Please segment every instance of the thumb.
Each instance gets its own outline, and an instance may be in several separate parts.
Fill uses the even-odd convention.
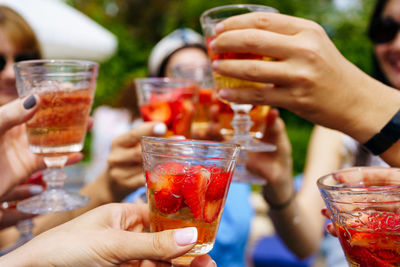
[[[198,234],[196,227],[189,227],[152,233],[145,233],[123,232],[119,231],[120,235],[120,239],[123,245],[124,246],[118,246],[118,250],[119,255],[115,255],[118,259],[123,261],[134,260],[142,260],[146,259],[155,260],[164,260],[164,261],[178,257],[188,252],[192,248],[193,248],[197,240]],[[127,240],[131,240],[131,242],[127,242]]]
[[[32,95],[22,99],[17,99],[0,107],[0,135],[4,134],[8,130],[15,126],[20,124],[30,119],[34,114],[38,106],[39,99],[36,95]]]

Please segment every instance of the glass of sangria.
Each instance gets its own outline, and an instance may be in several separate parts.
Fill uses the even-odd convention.
[[[319,189],[328,209],[330,217],[335,227],[340,242],[350,267],[351,266],[400,266],[400,169],[380,167],[357,167],[353,168],[340,170],[320,178],[317,182]]]
[[[207,10],[201,15],[200,20],[206,40],[206,45],[211,61],[227,59],[246,60],[272,60],[269,58],[255,54],[245,53],[231,53],[217,54],[209,49],[209,44],[216,38],[215,27],[218,23],[232,16],[253,12],[279,12],[275,9],[267,6],[248,4],[239,4],[235,5],[229,5],[217,7]],[[259,152],[264,151],[272,151],[277,148],[273,145],[261,142],[250,135],[250,130],[253,124],[249,115],[249,114],[253,107],[251,104],[225,103],[230,105],[234,113],[233,119],[231,123],[234,130],[231,141],[241,145],[242,150]],[[254,82],[238,79],[232,77],[224,76],[214,72],[214,80],[217,91],[224,88],[232,88],[240,90],[246,90],[265,87],[271,87],[271,85],[262,83]],[[262,109],[263,113],[268,112],[268,109]]]
[[[31,60],[18,62],[14,66],[18,93],[21,98],[34,93],[40,96],[40,105],[34,116],[26,124],[29,147],[32,152],[43,157],[47,167],[43,179],[46,184],[46,190],[41,194],[18,203],[17,208],[21,211],[26,213],[39,214],[71,210],[87,205],[89,201],[89,197],[68,192],[64,188],[64,182],[67,177],[63,170],[69,154],[81,151],[83,146],[87,128],[87,123],[93,100],[98,69],[98,64],[90,61],[72,60]]]
[[[167,126],[167,130],[166,137],[176,135],[181,136],[190,137],[191,124],[194,117],[197,102],[198,86],[196,81],[186,79],[170,78],[160,77],[162,78],[141,78],[135,79],[136,90],[140,112],[144,121],[157,121],[165,123]]]
[[[207,139],[207,134],[211,125],[213,114],[211,114],[212,107],[218,107],[218,102],[215,91],[214,86],[211,66],[207,63],[203,64],[198,64],[195,63],[191,64],[180,64],[176,65],[171,68],[171,74],[173,77],[193,80],[197,82],[199,86],[198,95],[198,103],[192,124],[191,129],[192,134],[193,138],[203,139]]]
[[[213,246],[233,173],[239,152],[240,146],[235,144],[211,142],[212,141],[181,140],[151,137],[142,137],[141,141],[143,160],[143,168],[146,179],[147,193],[150,211],[150,227],[152,232],[188,227],[196,227],[198,232],[197,244],[186,254],[173,260],[173,265],[188,265],[194,257],[208,253]]]

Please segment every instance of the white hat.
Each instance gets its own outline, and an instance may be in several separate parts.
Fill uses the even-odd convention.
[[[148,62],[148,72],[149,76],[160,76],[164,74],[161,73],[161,69],[165,62],[173,53],[182,48],[186,47],[197,46],[205,49],[204,40],[202,36],[196,32],[190,29],[186,28],[181,28],[174,31],[159,41],[152,50]]]

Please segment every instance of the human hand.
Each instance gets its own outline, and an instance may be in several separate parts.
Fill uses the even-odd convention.
[[[255,12],[229,18],[216,26],[217,37],[211,45],[211,49],[217,53],[233,52],[244,53],[251,53],[268,57],[274,60],[221,60],[212,62],[214,70],[221,74],[243,79],[266,83],[265,87],[244,90],[224,89],[220,91],[220,97],[235,103],[266,104],[283,107],[313,122],[327,127],[336,129],[351,135],[359,141],[364,142],[379,131],[398,109],[399,99],[395,91],[368,76],[343,57],[331,41],[321,26],[311,21],[281,14],[262,12]],[[359,117],[367,119],[361,122]]]
[[[38,185],[27,184],[23,184],[15,187],[9,192],[7,194],[0,198],[1,207],[0,208],[0,229],[2,229],[16,224],[18,221],[26,219],[31,218],[36,215],[19,212],[16,208],[17,202],[24,199],[31,197],[38,194],[42,192],[43,190],[42,186]]]
[[[115,266],[129,262],[130,266],[170,266],[169,261],[187,252],[194,246],[197,239],[197,230],[193,227],[153,233],[147,233],[143,231],[149,227],[149,211],[147,205],[126,204],[108,204],[92,210],[66,223],[41,234],[20,248],[0,258],[0,263],[6,266],[14,266],[34,263],[38,266]],[[193,261],[192,266],[216,266],[208,255]]]
[[[327,224],[326,224],[325,228],[327,232],[333,236],[337,237],[337,233],[335,225],[331,222]],[[328,219],[330,219],[330,217],[328,209],[326,207],[321,210],[322,215],[326,217]]]
[[[108,166],[105,172],[108,183],[108,187],[112,194],[113,201],[120,201],[128,194],[137,189],[145,184],[145,181],[142,170],[142,153],[140,143],[140,138],[143,136],[163,136],[166,132],[167,128],[163,123],[151,122],[145,122],[132,129],[128,132],[116,138],[112,143],[111,150],[108,159]]]
[[[0,107],[0,168],[2,171],[2,177],[0,185],[0,196],[4,195],[6,192],[26,179],[33,173],[38,170],[43,169],[46,167],[42,158],[30,152],[26,132],[25,125],[23,123],[32,117],[40,104],[40,100],[39,97],[33,95],[22,99],[17,99],[5,105]],[[74,164],[82,159],[82,153],[76,153],[69,156],[67,164]]]
[[[279,116],[279,111],[273,108],[269,112],[266,119],[266,125],[262,141],[275,145],[277,149],[271,152],[248,152],[248,160],[246,166],[250,172],[252,172],[258,175],[267,181],[264,191],[266,200],[274,204],[283,203],[288,199],[290,199],[294,189],[292,177],[292,164],[291,145],[285,130],[285,125],[283,121]]]

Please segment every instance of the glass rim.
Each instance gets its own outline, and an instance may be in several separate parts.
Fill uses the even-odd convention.
[[[317,181],[317,186],[322,189],[326,191],[335,192],[347,192],[356,194],[375,193],[388,192],[395,191],[400,194],[400,180],[399,184],[376,186],[370,185],[372,186],[356,186],[358,185],[350,186],[345,186],[345,188],[342,184],[334,185],[327,185],[323,183],[330,178],[339,173],[346,173],[358,171],[365,169],[366,170],[370,169],[371,170],[380,170],[378,169],[387,170],[391,170],[395,171],[400,172],[400,168],[389,167],[377,166],[367,166],[363,167],[353,167],[334,171],[321,177]]]
[[[141,136],[141,143],[145,142],[149,144],[152,143],[176,145],[186,145],[190,147],[203,146],[210,146],[217,149],[219,148],[224,149],[232,149],[233,152],[230,158],[223,158],[226,160],[234,160],[238,157],[240,150],[240,145],[232,143],[224,143],[206,140],[184,139],[178,139],[158,137],[148,136]],[[185,158],[196,158],[217,159],[222,159],[219,157],[195,156],[191,155],[184,155],[168,154],[164,154],[168,157],[173,157],[175,156]],[[142,153],[154,155],[162,155],[162,153],[154,152],[142,151]]]
[[[265,5],[255,4],[232,4],[228,5],[224,5],[215,7],[207,10],[203,12],[200,16],[200,21],[202,22],[206,16],[216,11],[217,11],[229,8],[233,8],[240,7],[238,8],[245,7],[261,7],[270,9],[272,11],[276,11],[274,12],[279,13],[279,10],[273,7]],[[262,12],[261,10],[260,12]],[[228,18],[227,16],[226,18]],[[222,17],[221,19],[223,19]]]
[[[35,59],[33,60],[26,60],[14,63],[14,66],[19,67],[27,67],[25,68],[33,67],[37,66],[42,63],[45,64],[54,65],[63,64],[61,63],[73,64],[77,66],[89,66],[98,67],[100,63],[93,61],[76,59],[78,60],[72,59]]]

